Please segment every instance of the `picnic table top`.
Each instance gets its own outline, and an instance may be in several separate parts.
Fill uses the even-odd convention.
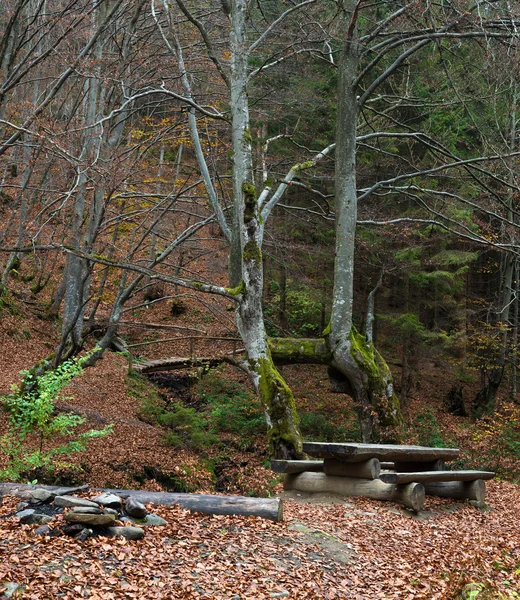
[[[358,462],[373,458],[385,461],[418,462],[428,462],[440,459],[451,460],[457,458],[460,452],[458,448],[434,448],[421,446],[405,445],[382,444],[348,443],[303,442],[303,451],[312,457],[327,458],[334,458],[348,462]]]

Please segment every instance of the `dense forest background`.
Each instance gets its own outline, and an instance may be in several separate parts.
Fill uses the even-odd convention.
[[[375,2],[333,1],[136,2],[104,1],[5,0],[0,20],[0,210],[1,309],[3,317],[31,314],[50,337],[46,350],[23,365],[35,379],[89,350],[84,366],[94,366],[107,350],[117,350],[135,359],[177,357],[211,361],[232,365],[247,376],[260,407],[254,417],[268,430],[269,454],[280,457],[300,457],[302,428],[305,436],[404,441],[418,435],[409,428],[421,422],[429,433],[422,443],[457,443],[457,433],[441,439],[442,415],[454,415],[462,428],[474,422],[501,438],[499,454],[517,458],[517,351],[519,314],[518,211],[518,8],[508,1]],[[186,440],[186,427],[205,433],[194,408],[175,404],[172,415],[154,415],[169,431],[174,445]],[[337,393],[308,418],[302,405],[309,394],[294,382],[293,369],[313,378],[305,384]],[[35,335],[22,325],[5,328],[15,341]],[[35,393],[39,384],[24,379],[20,394]],[[225,419],[241,421],[230,407]]]

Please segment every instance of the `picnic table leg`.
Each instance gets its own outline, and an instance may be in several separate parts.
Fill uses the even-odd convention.
[[[468,482],[459,481],[447,482],[424,483],[426,495],[430,495],[458,499],[467,499],[479,501],[484,501],[486,494],[486,486],[484,481],[479,479],[474,481]]]
[[[286,475],[284,485],[285,490],[294,490],[313,493],[333,493],[349,497],[365,497],[378,500],[396,501],[417,512],[423,509],[425,496],[424,486],[420,483],[412,483],[400,485],[385,483],[378,479],[372,480],[356,478],[333,476],[329,476],[323,473],[305,472],[303,473]]]

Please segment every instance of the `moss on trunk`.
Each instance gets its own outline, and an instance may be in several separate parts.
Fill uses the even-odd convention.
[[[393,388],[392,374],[387,364],[372,342],[367,342],[366,338],[352,327],[349,338],[351,354],[356,364],[363,374],[363,387],[369,403],[373,408],[375,412],[374,424],[376,431],[372,432],[374,437],[387,441],[395,441],[398,436],[398,430],[403,422],[399,400]]]
[[[258,376],[258,392],[266,413],[268,424],[268,433],[269,455],[277,459],[298,459],[303,457],[302,442],[301,436],[298,426],[299,421],[292,392],[274,365],[272,359],[269,354],[266,358],[260,358],[253,367]]]

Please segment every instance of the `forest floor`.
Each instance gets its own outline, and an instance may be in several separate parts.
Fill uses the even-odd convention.
[[[93,537],[81,543],[67,537],[44,538],[34,535],[34,526],[20,526],[11,514],[17,501],[6,496],[0,510],[0,593],[8,582],[20,584],[19,597],[26,599],[220,598],[361,599],[459,599],[464,586],[472,582],[483,586],[465,594],[468,599],[518,598],[520,593],[520,522],[518,518],[520,486],[499,479],[488,484],[489,511],[481,512],[467,503],[427,498],[424,512],[414,516],[395,504],[361,499],[315,498],[311,503],[303,494],[284,497],[284,521],[276,524],[256,518],[203,516],[175,508],[153,508],[169,522],[167,526],[148,529],[145,538],[137,542]],[[164,429],[142,420],[141,405],[146,392],[128,377],[128,359],[109,352],[103,360],[73,381],[57,408],[84,414],[89,428],[115,424],[111,436],[93,441],[86,452],[70,457],[79,470],[62,469],[62,484],[82,482],[92,486],[253,495],[283,494],[279,481],[267,467],[265,443],[261,436],[244,447],[240,436],[227,434],[216,447],[201,451],[172,448],[163,443]],[[500,468],[500,473],[515,471],[516,465],[508,465],[495,442],[500,430],[487,427],[476,432],[465,419],[450,417],[435,409],[444,379],[441,370],[432,365],[404,410],[409,423],[417,421],[418,406],[431,405],[434,409],[421,429],[408,429],[406,442],[429,442],[420,435],[440,435],[465,449],[465,466]],[[57,326],[36,317],[21,304],[16,312],[3,311],[0,321],[0,394],[8,393],[10,385],[20,381],[19,371],[36,363],[50,352],[56,340]],[[353,426],[349,401],[329,393],[324,369],[284,367],[284,374],[294,388],[299,409],[321,413],[348,432]],[[218,337],[234,336],[232,314],[218,300],[204,311],[188,297],[185,316],[173,322]],[[148,358],[190,355],[189,340],[143,345],[140,351]],[[172,323],[169,307],[134,311],[132,322]],[[196,350],[199,356],[233,351],[233,342],[199,341]],[[128,334],[129,341],[136,344],[168,337],[171,333],[143,331],[137,328]],[[224,377],[243,383],[241,376],[227,370]],[[0,434],[6,430],[7,418],[0,414]],[[483,456],[500,462],[483,465]]]

